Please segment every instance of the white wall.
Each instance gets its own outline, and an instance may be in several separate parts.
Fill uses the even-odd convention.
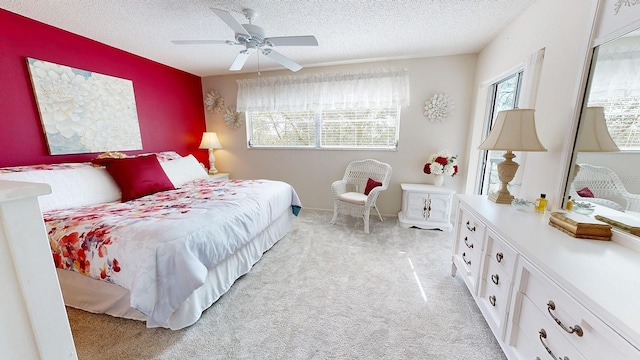
[[[222,113],[216,114],[206,112],[207,130],[216,132],[224,148],[215,152],[218,171],[231,173],[231,178],[240,179],[266,178],[285,181],[293,185],[301,198],[304,208],[333,209],[330,188],[332,182],[342,178],[346,165],[352,160],[374,158],[390,164],[394,170],[389,190],[382,193],[378,201],[378,206],[383,214],[396,215],[401,206],[401,195],[400,182],[433,183],[433,176],[422,173],[423,165],[431,153],[444,149],[459,155],[460,168],[465,170],[467,162],[466,149],[467,131],[469,124],[476,55],[455,56],[426,58],[418,59],[302,69],[299,73],[304,74],[322,72],[347,72],[365,69],[388,68],[405,68],[409,70],[411,97],[410,105],[402,107],[399,146],[398,151],[283,150],[247,149],[246,127],[234,131],[225,125]],[[226,106],[235,106],[237,89],[236,79],[258,77],[255,73],[209,77],[203,79],[203,93],[213,90],[220,91]],[[423,114],[425,101],[435,93],[447,93],[455,103],[455,110],[445,123],[431,123]],[[462,192],[466,174],[463,170],[461,175],[445,179],[445,186]],[[280,76],[293,75],[288,71],[262,72],[262,76]]]
[[[474,88],[476,101],[473,113],[473,122],[469,140],[470,174],[477,172],[478,149],[485,120],[486,102],[486,88],[481,87],[484,82],[495,79],[507,71],[515,68],[531,54],[544,47],[545,53],[535,107],[536,111],[536,124],[539,137],[548,152],[528,153],[526,163],[519,168],[523,181],[518,197],[534,200],[541,193],[546,193],[552,204],[558,204],[562,194],[563,180],[566,175],[568,158],[573,140],[574,122],[581,100],[583,76],[590,47],[590,40],[597,1],[573,0],[538,0],[508,26],[479,53]],[[467,193],[473,193],[473,183],[470,176],[467,185]]]

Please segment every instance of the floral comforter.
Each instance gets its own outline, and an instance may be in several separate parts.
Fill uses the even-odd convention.
[[[110,203],[71,209],[46,212],[44,218],[55,263],[58,268],[75,271],[93,278],[118,284],[130,291],[131,306],[147,316],[147,327],[162,326],[176,309],[205,281],[208,270],[242,247],[289,208],[295,215],[300,208],[299,198],[291,186],[283,182],[264,180],[243,180],[215,181],[203,179],[186,184],[182,188],[158,193],[124,203]]]

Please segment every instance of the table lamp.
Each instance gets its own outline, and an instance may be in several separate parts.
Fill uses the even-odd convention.
[[[513,180],[519,166],[520,165],[512,160],[515,156],[512,151],[535,151],[539,152],[548,150],[539,142],[535,126],[534,109],[516,109],[500,111],[497,116],[495,124],[487,137],[478,148],[481,150],[502,150],[507,152],[502,156],[506,159],[497,164],[498,170],[498,176],[501,182],[501,188],[496,192],[489,195],[489,200],[498,203],[509,203],[513,200],[514,196],[509,193],[508,187],[508,183]]]
[[[579,124],[577,140],[576,141],[575,152],[616,152],[620,150],[612,138],[608,130],[604,113],[604,107],[587,107],[583,113]],[[576,163],[574,167],[574,172],[571,178],[571,182],[575,179],[580,169],[579,165]]]
[[[215,167],[215,162],[214,149],[218,149],[222,148],[222,147],[215,132],[204,132],[202,138],[201,142],[199,146],[200,149],[208,149],[208,158],[210,167],[209,168],[209,174],[215,174],[219,172]]]

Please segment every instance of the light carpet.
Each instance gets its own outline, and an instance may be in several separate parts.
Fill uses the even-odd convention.
[[[496,359],[506,359],[459,275],[451,277],[452,233],[438,231],[400,228],[393,217],[380,222],[372,216],[370,236],[363,233],[361,220],[341,215],[337,225],[330,225],[331,212],[304,210],[294,219],[292,231],[269,250],[248,274],[239,279],[227,293],[205,312],[197,323],[183,330],[147,329],[142,322],[89,313],[71,308],[67,309],[80,360],[115,359]]]

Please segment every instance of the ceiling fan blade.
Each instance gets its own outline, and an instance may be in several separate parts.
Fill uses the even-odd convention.
[[[201,44],[227,44],[231,42],[227,40],[172,40],[171,42],[174,44],[180,45]]]
[[[212,8],[210,9],[237,34],[241,34],[249,37],[251,36],[243,26],[228,12],[223,10]]]
[[[294,72],[299,70],[303,67],[290,59],[279,53],[271,49],[263,49],[262,52],[264,55],[270,58],[284,66],[290,70]]]
[[[293,36],[277,37],[265,38],[264,41],[271,44],[273,46],[318,46],[317,39],[312,34],[307,36]]]
[[[234,61],[229,69],[231,71],[236,71],[241,70],[250,55],[250,51],[246,50],[242,50],[236,57]]]

